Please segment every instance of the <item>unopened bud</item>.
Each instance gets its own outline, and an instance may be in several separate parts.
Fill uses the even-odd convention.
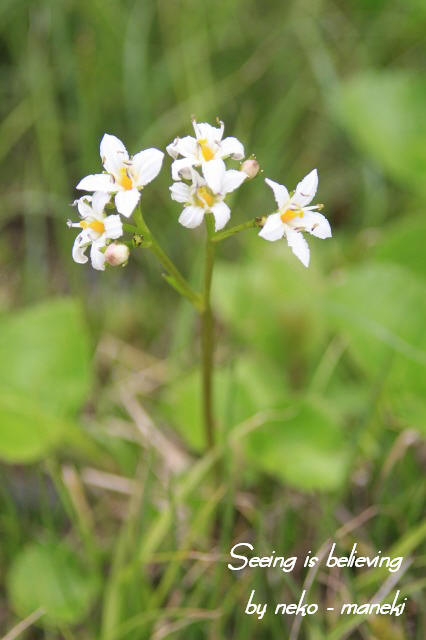
[[[258,161],[254,158],[249,158],[242,163],[241,167],[241,171],[242,171],[247,174],[250,180],[251,179],[255,177],[258,173],[260,168]]]
[[[105,258],[106,262],[112,266],[116,266],[125,265],[128,260],[130,252],[128,247],[123,244],[112,243],[105,249]]]

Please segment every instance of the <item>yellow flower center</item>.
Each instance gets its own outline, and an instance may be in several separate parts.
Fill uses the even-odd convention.
[[[126,190],[130,190],[133,188],[133,184],[131,179],[129,176],[125,167],[120,168],[120,175],[119,184]]]
[[[198,143],[200,145],[202,154],[205,161],[209,161],[213,159],[215,154],[214,153],[208,145],[207,143],[207,139],[200,139],[199,138]]]
[[[280,218],[283,223],[287,223],[297,217],[303,218],[304,214],[303,210],[293,211],[295,210],[288,209],[283,213],[281,214]]]
[[[105,231],[105,227],[103,222],[96,220],[93,221],[89,223],[82,221],[80,223],[81,228],[85,230],[90,229],[100,234],[104,233]]]
[[[201,204],[207,204],[208,207],[211,207],[214,203],[215,199],[212,193],[209,188],[204,186],[205,187],[199,187],[197,190],[197,194],[199,202],[201,199]]]

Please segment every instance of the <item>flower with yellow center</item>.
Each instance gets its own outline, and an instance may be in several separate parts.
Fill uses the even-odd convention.
[[[111,194],[115,194],[115,204],[118,212],[127,217],[131,215],[139,201],[141,189],[158,175],[163,161],[164,153],[154,148],[144,150],[130,157],[123,143],[115,136],[106,133],[102,139],[100,146],[100,154],[106,173],[89,175],[82,179],[77,186],[77,189],[89,191],[101,191]]]
[[[108,245],[108,241],[117,239],[123,235],[123,229],[121,220],[119,215],[106,215],[104,210],[106,205],[110,199],[110,194],[103,192],[96,192],[91,196],[84,196],[73,203],[77,207],[82,220],[77,223],[68,222],[68,227],[75,227],[81,229],[75,240],[73,248],[73,259],[78,263],[82,264],[87,263],[88,258],[85,254],[88,247],[91,247],[90,255],[93,268],[100,270],[105,270],[105,256],[102,250]]]
[[[322,205],[307,206],[312,200],[315,195],[318,184],[318,177],[317,170],[313,169],[299,184],[291,197],[286,187],[268,179],[264,180],[272,190],[278,207],[278,211],[268,216],[259,236],[269,241],[274,241],[286,237],[289,246],[306,268],[309,264],[310,253],[308,245],[301,232],[307,232],[321,239],[331,237],[331,228],[326,218],[318,212]]]
[[[190,185],[180,181],[173,183],[170,188],[172,199],[185,205],[183,210],[179,218],[179,222],[184,226],[188,228],[194,228],[200,225],[206,213],[212,213],[215,219],[215,230],[217,231],[223,228],[229,220],[231,212],[229,207],[224,201],[227,194],[238,188],[247,177],[246,173],[236,170],[223,170],[220,177],[219,189],[215,193],[210,187],[202,176],[192,168],[191,172],[192,184]]]
[[[224,159],[230,157],[236,160],[242,160],[244,156],[244,148],[240,141],[234,137],[223,138],[224,125],[221,121],[219,127],[214,127],[207,123],[197,123],[194,119],[193,124],[195,136],[186,136],[182,138],[177,138],[167,146],[167,152],[175,159],[171,166],[173,180],[191,179],[191,169],[195,167],[201,167],[204,178],[209,188],[215,192],[219,192],[222,173],[225,169]]]

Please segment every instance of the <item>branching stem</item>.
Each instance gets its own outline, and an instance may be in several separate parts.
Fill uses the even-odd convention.
[[[241,224],[230,228],[224,231],[218,232],[213,235],[211,239],[212,242],[215,243],[219,242],[235,234],[245,230],[257,227],[262,227],[262,217],[258,217],[251,220]]]
[[[140,206],[135,210],[134,217],[137,233],[141,234],[146,242],[146,247],[151,250],[163,266],[167,272],[165,278],[167,282],[192,303],[200,313],[203,312],[203,301],[200,295],[194,291],[190,285],[169,257],[157,242],[145,221]]]

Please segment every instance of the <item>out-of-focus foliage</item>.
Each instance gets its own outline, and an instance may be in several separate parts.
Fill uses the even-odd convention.
[[[77,623],[87,615],[98,587],[96,574],[89,568],[84,568],[75,553],[64,543],[52,540],[48,543],[30,545],[23,550],[11,568],[8,578],[8,584],[13,607],[20,616],[25,617],[42,608],[46,610],[45,620],[49,623],[54,625],[58,623]]]
[[[389,264],[385,265],[365,265],[348,273],[344,281],[336,286],[330,297],[330,313],[333,323],[337,325],[348,343],[352,356],[365,371],[373,384],[375,380],[382,386],[385,400],[404,423],[425,431],[426,422],[426,409],[424,400],[426,392],[426,335],[424,329],[424,319],[426,315],[426,288],[424,282],[420,281],[407,270]]]
[[[368,154],[379,163],[390,176],[415,189],[420,193],[425,192],[426,154],[426,124],[423,115],[426,109],[426,81],[420,76],[403,71],[375,72],[360,73],[340,86],[336,99],[336,109],[345,127],[363,151]]]
[[[77,410],[81,409],[88,396],[90,388],[90,354],[88,334],[80,306],[76,301],[58,299],[3,317],[0,321],[0,455],[11,461],[20,461],[38,458],[47,452],[53,443],[57,443],[68,426],[66,420],[76,416]]]
[[[0,636],[33,611],[40,613],[27,639],[135,640],[149,638],[282,638],[297,635],[290,619],[271,616],[259,624],[242,613],[252,587],[259,601],[298,601],[305,574],[249,572],[235,580],[222,561],[235,541],[249,539],[260,554],[302,555],[337,537],[343,553],[358,539],[372,556],[379,550],[412,557],[396,587],[410,599],[405,615],[392,621],[336,618],[324,612],[301,624],[299,640],[377,637],[420,640],[426,636],[426,609],[422,600],[425,530],[424,436],[426,420],[426,254],[425,189],[426,167],[425,3],[421,0],[293,0],[206,0],[3,0],[0,4],[0,157],[0,458],[0,576],[7,576],[0,588]],[[78,179],[101,168],[97,147],[104,131],[121,136],[131,153],[153,146],[163,149],[174,136],[189,134],[191,114],[202,120],[224,119],[227,134],[239,137],[259,161],[264,172],[232,196],[232,223],[273,212],[273,196],[262,180],[267,176],[292,188],[315,165],[320,177],[318,196],[334,232],[331,240],[310,239],[311,267],[305,271],[284,243],[264,243],[253,230],[218,245],[213,295],[217,326],[215,404],[218,432],[218,450],[205,456],[198,371],[199,325],[193,311],[167,286],[155,261],[141,249],[134,251],[127,268],[98,273],[70,259],[75,231],[66,228]],[[178,226],[179,206],[169,199],[169,158],[161,173],[143,192],[144,214],[164,247],[197,287],[201,280],[203,233]],[[320,570],[308,597],[319,602],[369,601],[389,577],[376,571],[342,571],[328,579]]]

